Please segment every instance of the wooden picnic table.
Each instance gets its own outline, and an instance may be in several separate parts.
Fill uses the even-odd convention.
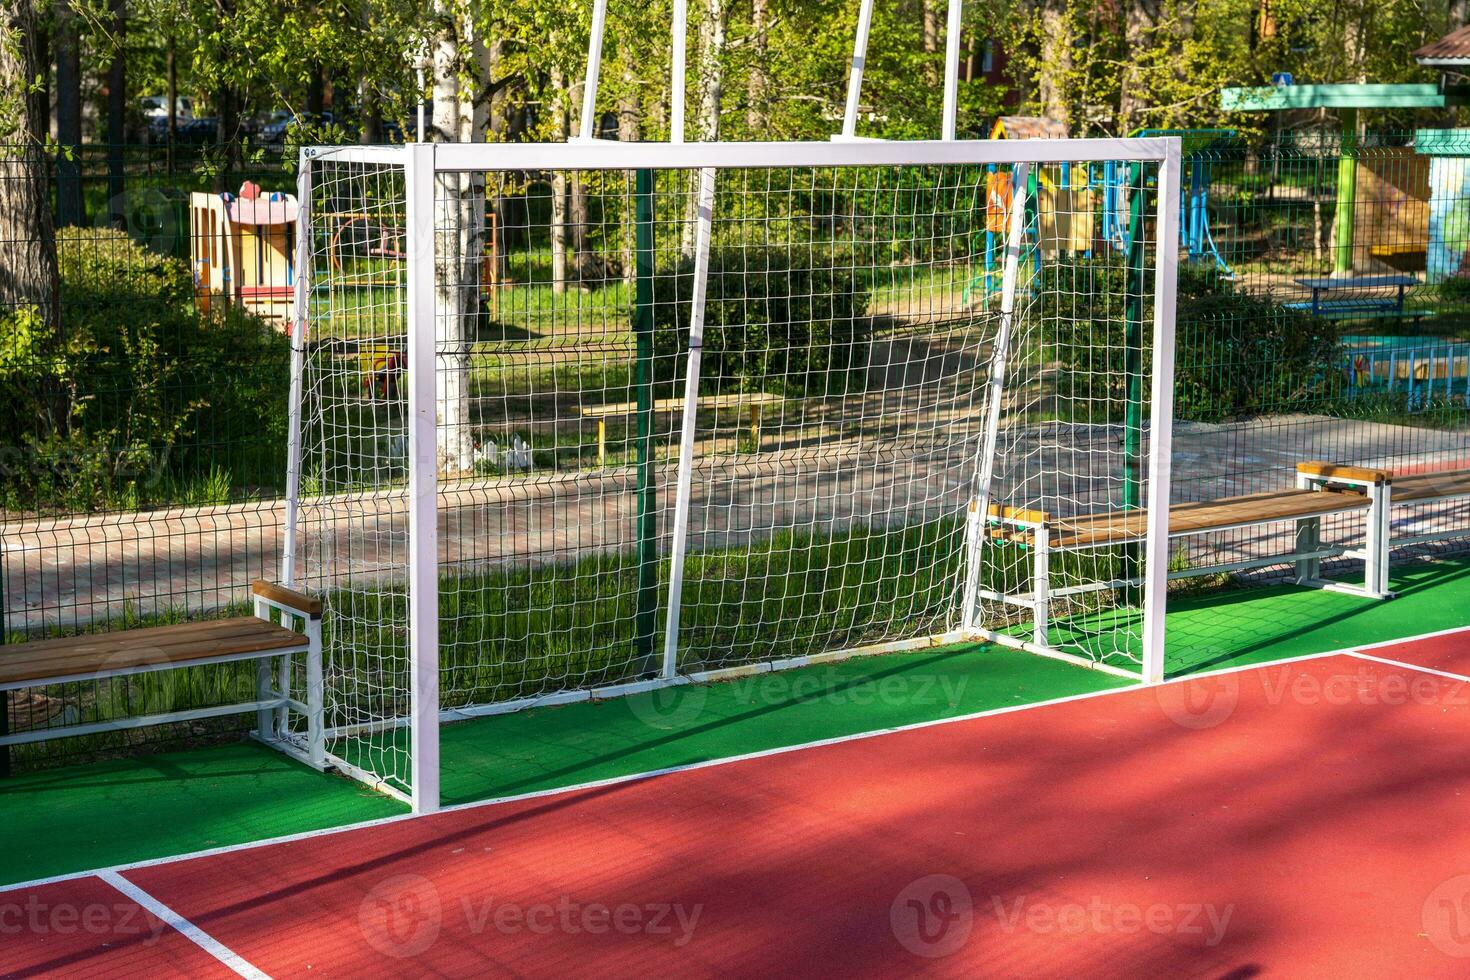
[[[1288,304],[1293,307],[1308,310],[1313,316],[1377,312],[1389,312],[1402,315],[1405,311],[1406,288],[1419,285],[1417,277],[1399,274],[1384,274],[1352,277],[1312,277],[1295,279],[1296,283],[1313,291],[1310,304]],[[1324,299],[1324,296],[1340,291],[1360,292],[1388,288],[1396,289],[1396,298],[1382,297],[1356,297],[1345,299]]]

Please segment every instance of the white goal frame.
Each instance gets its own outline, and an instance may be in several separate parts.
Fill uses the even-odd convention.
[[[413,810],[423,814],[439,807],[439,688],[436,373],[435,248],[435,188],[438,175],[481,171],[612,170],[683,170],[699,173],[698,250],[707,260],[715,173],[723,169],[798,167],[987,165],[1025,166],[1056,163],[1150,162],[1157,165],[1153,276],[1152,353],[1145,570],[1167,570],[1180,195],[1181,143],[1177,137],[1123,139],[874,141],[701,143],[627,143],[583,138],[560,144],[426,144],[303,148],[298,192],[304,210],[311,200],[312,170],[317,161],[402,167],[406,189],[406,375],[409,477],[409,673],[411,685],[411,762]],[[988,639],[1032,647],[981,629],[974,614],[978,535],[972,533],[960,629],[940,636],[793,660],[679,675],[675,667],[676,624],[663,636],[663,667],[655,679],[535,699],[537,704],[562,703],[791,666],[879,650],[912,649],[948,642]],[[991,366],[991,386],[977,482],[982,507],[988,490],[987,450],[993,449],[1005,375],[1006,338],[1014,309],[1026,181],[1015,181],[1011,233],[1006,247],[999,335]],[[1159,683],[1164,677],[1164,620],[1168,575],[1148,573],[1143,581],[1142,684]],[[293,377],[289,423],[292,439],[283,565],[285,585],[296,585],[302,411],[300,377]],[[693,399],[687,399],[680,435],[680,480],[673,539],[676,590],[689,504],[687,488]],[[309,331],[306,297],[311,293],[308,264],[301,265],[297,283],[296,355],[292,372],[300,372],[300,348]],[[696,332],[702,324],[703,289],[695,288],[691,321]],[[689,386],[697,383],[698,344],[691,344]],[[307,233],[297,235],[305,255]]]

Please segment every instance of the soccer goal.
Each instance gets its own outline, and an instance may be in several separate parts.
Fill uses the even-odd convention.
[[[322,597],[329,762],[426,810],[438,805],[438,725],[521,708],[620,695],[865,654],[988,640],[1144,679],[1160,676],[1167,533],[1170,413],[1174,271],[1179,210],[1177,140],[1113,140],[703,144],[427,145],[314,149],[303,153],[285,581]],[[1136,530],[1129,540],[1060,547],[1032,517],[1117,512]],[[1130,222],[1122,248],[1100,234],[1104,166],[1131,175],[1119,201]],[[364,234],[332,235],[346,214]]]

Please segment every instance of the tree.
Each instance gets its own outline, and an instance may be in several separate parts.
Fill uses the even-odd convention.
[[[70,0],[57,0],[54,10],[55,25],[53,46],[56,62],[56,136],[60,151],[57,163],[58,189],[58,218],[62,225],[80,225],[86,222],[78,156],[82,142],[82,71],[77,17]]]
[[[44,71],[37,51],[38,25],[32,0],[11,0],[0,34],[0,250],[0,316],[26,309],[34,310],[45,325],[58,325],[59,283],[47,176],[47,154],[37,134],[44,131],[47,122],[36,118],[37,100],[32,96]]]
[[[472,473],[474,460],[470,391],[470,352],[479,309],[479,257],[483,248],[483,182],[477,196],[475,175],[451,172],[436,179],[435,208],[436,323],[443,326],[438,348],[442,353],[437,374],[438,440],[440,472],[451,477]],[[431,43],[433,94],[432,139],[437,142],[474,141],[474,130],[474,27],[468,8],[453,0],[435,0]]]

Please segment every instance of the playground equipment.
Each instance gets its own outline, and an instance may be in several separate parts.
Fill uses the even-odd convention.
[[[1276,112],[1309,109],[1335,109],[1341,132],[1341,155],[1337,172],[1333,235],[1333,275],[1348,275],[1369,256],[1391,264],[1395,255],[1407,251],[1403,242],[1368,242],[1366,247],[1357,245],[1358,203],[1365,196],[1359,192],[1361,170],[1357,131],[1358,111],[1366,109],[1437,109],[1470,104],[1470,92],[1462,88],[1443,88],[1434,84],[1343,84],[1335,85],[1296,85],[1221,89],[1221,110],[1233,112]],[[1385,207],[1373,209],[1388,216],[1405,210],[1393,207],[1397,197],[1375,189],[1384,175],[1378,174],[1361,179],[1369,190],[1386,200]],[[1403,184],[1394,184],[1405,203],[1416,195],[1403,191]],[[1427,227],[1417,241],[1428,243]],[[1375,148],[1374,155],[1382,158],[1390,156]],[[1370,227],[1382,224],[1370,219]],[[1410,150],[1398,155],[1413,155]],[[1408,209],[1417,215],[1420,209]]]
[[[1427,207],[1426,280],[1432,283],[1463,276],[1470,270],[1466,260],[1470,245],[1470,164],[1470,129],[1422,129],[1415,132],[1415,152],[1429,159],[1427,182]]]
[[[1211,262],[1226,278],[1235,276],[1229,265],[1221,255],[1212,235],[1208,203],[1213,163],[1211,152],[1237,135],[1237,130],[1226,128],[1188,129],[1166,129],[1139,129],[1132,135],[1136,137],[1159,137],[1176,136],[1181,138],[1187,182],[1181,188],[1181,241],[1190,262]],[[1114,199],[1105,194],[1104,201]]]
[[[190,195],[190,257],[200,306],[207,311],[217,295],[226,303],[238,303],[258,315],[287,324],[293,311],[295,274],[294,259],[298,203],[292,194],[262,192],[258,185],[248,181],[241,185],[238,195],[195,192]]]

